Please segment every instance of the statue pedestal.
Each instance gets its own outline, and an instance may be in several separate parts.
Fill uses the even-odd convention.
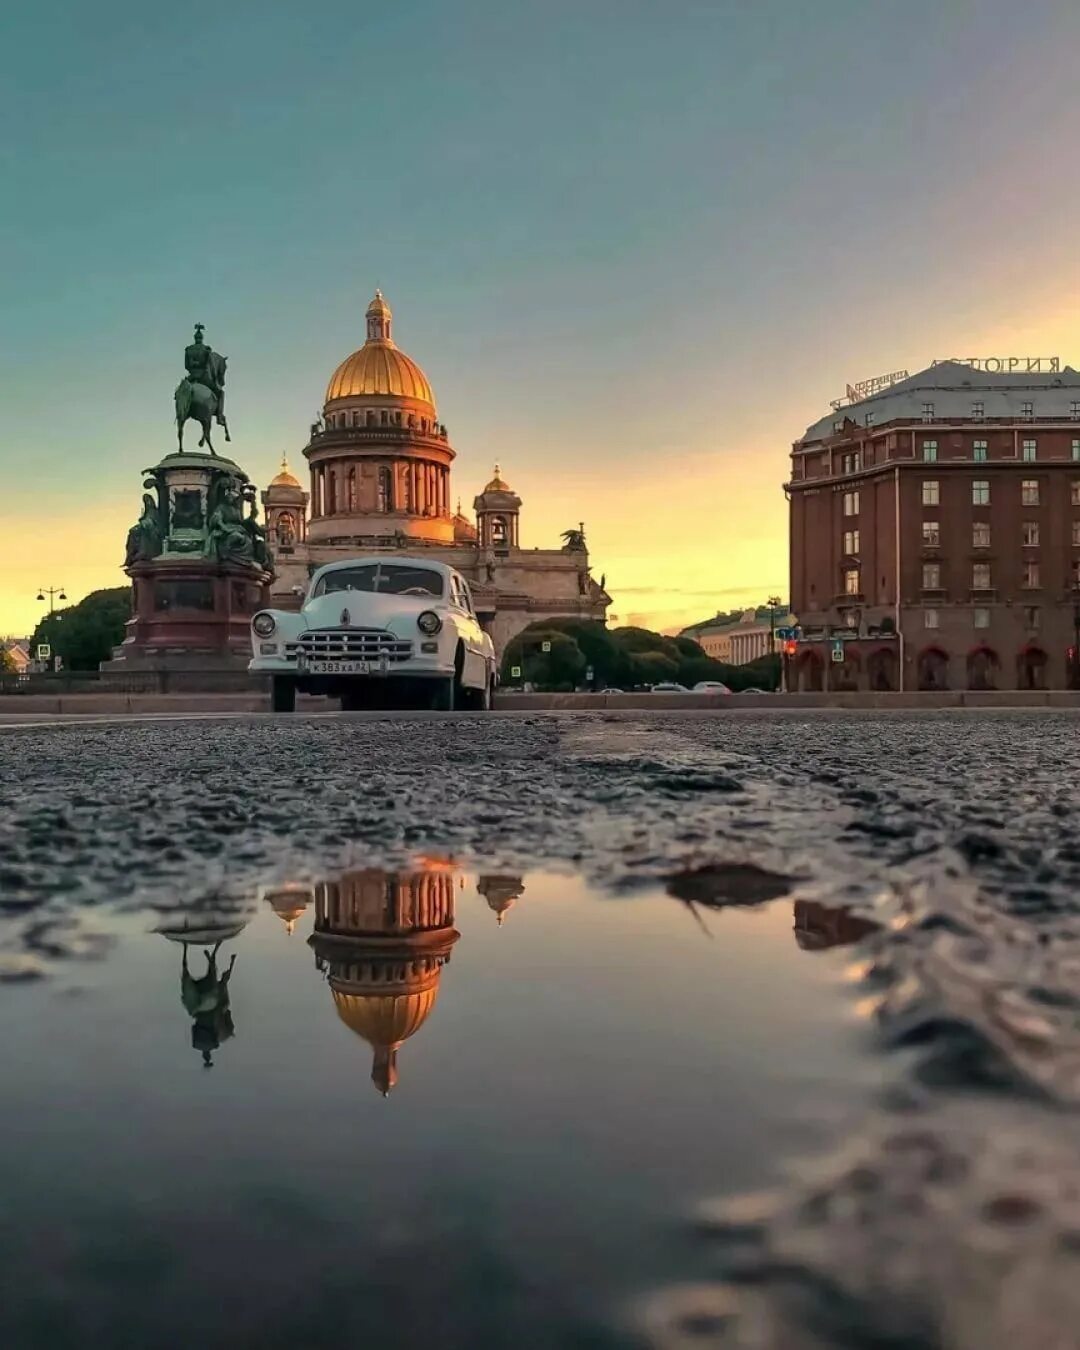
[[[163,690],[244,688],[264,681],[249,681],[246,668],[251,657],[250,617],[267,603],[271,574],[264,532],[256,520],[255,491],[244,473],[231,460],[197,453],[169,454],[155,467],[146,471],[143,516],[128,536],[126,571],[133,585],[132,616],[123,642],[101,666],[103,682],[118,684],[121,677],[140,674]],[[245,502],[252,514],[243,517]]]
[[[166,670],[245,670],[251,657],[250,618],[266,602],[269,574],[241,564],[213,563],[205,558],[163,558],[132,564],[128,571],[133,583],[133,612],[124,641],[101,667],[103,672]]]

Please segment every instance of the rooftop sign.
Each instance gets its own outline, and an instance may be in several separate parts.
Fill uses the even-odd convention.
[[[1027,356],[1025,357],[986,357],[946,358],[934,360],[932,366],[948,363],[954,363],[966,365],[978,370],[994,373],[1008,373],[1016,371],[1040,373],[1053,373],[1060,372],[1060,357]]]
[[[845,397],[831,401],[831,406],[835,409],[858,402],[875,394],[908,377],[909,372],[905,369],[862,381],[854,385],[847,384]]]

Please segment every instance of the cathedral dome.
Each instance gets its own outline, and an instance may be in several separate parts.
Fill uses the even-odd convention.
[[[305,495],[301,484],[291,472],[286,458],[283,454],[279,473],[270,481],[267,492],[276,498],[290,499]]]
[[[378,289],[366,313],[368,338],[364,345],[345,359],[330,378],[326,393],[326,404],[345,398],[376,396],[411,399],[428,405],[434,414],[435,406],[434,394],[424,373],[417,364],[396,346],[391,337],[392,311]]]

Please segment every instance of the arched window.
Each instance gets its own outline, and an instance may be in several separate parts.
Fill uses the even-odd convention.
[[[353,411],[353,425],[357,427],[361,425],[362,419],[362,415],[360,411]]]
[[[335,514],[337,506],[337,485],[336,472],[330,469],[328,476],[327,500],[325,504],[325,513],[329,515]]]
[[[358,510],[358,496],[357,471],[355,467],[349,469],[348,480],[348,511],[355,514]]]
[[[291,512],[282,512],[278,518],[276,526],[276,536],[278,544],[284,546],[291,546],[295,541],[295,523]]]
[[[407,464],[401,479],[401,509],[404,513],[413,511],[412,488],[412,480],[411,466]]]
[[[494,544],[506,544],[508,538],[507,523],[504,517],[495,515],[492,519],[491,530],[491,539]]]
[[[366,424],[369,426],[374,426],[376,422],[374,411],[369,410],[366,415]]]
[[[382,425],[388,425],[388,414],[386,410],[383,410],[380,415],[380,421]]]
[[[377,509],[381,512],[388,513],[394,510],[392,476],[389,468],[385,466],[380,466],[377,475]]]

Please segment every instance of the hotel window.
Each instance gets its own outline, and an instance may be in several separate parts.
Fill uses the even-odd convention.
[[[925,401],[922,405],[922,418],[923,422],[932,422],[934,419],[934,403]]]
[[[1040,585],[1039,562],[1026,562],[1023,564],[1022,587],[1026,589],[1037,589]]]
[[[981,420],[985,417],[984,410],[984,403],[980,401],[977,401],[972,403],[972,419]]]
[[[990,530],[990,526],[988,522],[974,522],[972,528],[972,544],[973,548],[989,548],[991,539]]]
[[[1080,439],[1074,438],[1071,442],[1071,459],[1074,461],[1080,461]]]
[[[939,626],[939,617],[937,609],[926,609],[924,612],[924,627],[928,629],[937,629]]]
[[[859,571],[857,568],[844,569],[843,577],[844,585],[844,593],[849,596],[860,594]]]
[[[1035,462],[1037,455],[1037,442],[1033,439],[1025,439],[1022,443],[1022,460],[1025,462]]]
[[[1039,505],[1039,482],[1036,480],[1023,480],[1021,486],[1021,497],[1022,505],[1029,506],[1035,506]]]
[[[845,555],[857,555],[859,552],[859,530],[853,530],[851,531],[845,531],[843,537],[843,551]]]
[[[874,423],[874,412],[867,412],[865,415],[865,425],[868,427],[872,427]]]
[[[991,569],[988,563],[975,563],[972,568],[972,588],[976,590],[987,590],[991,588]]]
[[[858,515],[860,507],[859,495],[859,491],[848,492],[843,494],[843,514],[846,516]]]
[[[1037,547],[1039,544],[1039,523],[1036,521],[1024,521],[1022,524],[1022,545],[1025,547]]]
[[[1073,420],[1080,420],[1080,401],[1074,401],[1070,403],[1070,418]]]
[[[924,548],[938,548],[940,545],[940,523],[937,521],[922,521],[922,539]]]
[[[990,610],[986,608],[975,608],[973,612],[973,626],[977,629],[985,629],[990,627]]]
[[[1074,481],[1070,485],[1070,500],[1072,505],[1080,505],[1080,481]]]
[[[990,501],[990,485],[988,481],[984,480],[974,480],[972,483],[972,504],[979,506],[988,505]]]
[[[1074,519],[1071,523],[1071,542],[1073,547],[1080,547],[1080,519]]]
[[[940,501],[938,480],[923,480],[921,487],[922,495],[922,504],[925,506],[938,506]]]
[[[1033,403],[1025,401],[1021,405],[1021,416],[1027,419],[1031,419],[1034,416]]]
[[[922,590],[935,590],[940,589],[941,579],[941,571],[940,564],[934,563],[925,563],[922,568]]]
[[[833,422],[833,430],[835,434],[841,432],[843,425],[842,421],[838,420]]]
[[[922,454],[923,462],[932,463],[937,461],[938,443],[936,440],[924,440],[922,443]]]
[[[973,459],[977,462],[985,462],[987,459],[987,452],[988,442],[983,439],[978,439],[973,441]]]
[[[1024,609],[1025,626],[1029,629],[1037,630],[1040,626],[1040,611],[1038,607],[1030,606]]]

